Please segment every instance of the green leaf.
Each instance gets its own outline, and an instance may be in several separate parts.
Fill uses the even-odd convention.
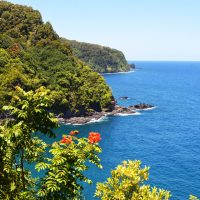
[[[11,192],[15,190],[16,188],[15,182],[12,182],[10,188]]]

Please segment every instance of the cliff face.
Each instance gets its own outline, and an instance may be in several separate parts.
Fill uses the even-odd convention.
[[[79,42],[72,40],[68,40],[69,43],[73,51],[74,55],[84,62],[95,71],[101,73],[114,72],[118,72],[129,71],[130,67],[127,62],[124,55],[121,51],[107,47],[102,46],[94,44],[85,43],[83,42]]]
[[[62,114],[65,116],[83,116],[93,112],[111,108],[113,99],[112,92],[106,84],[104,78],[84,65],[73,53],[68,42],[63,42],[56,33],[49,22],[43,23],[40,13],[30,7],[12,4],[4,1],[0,1],[0,85],[0,107],[11,102],[12,101],[12,97],[15,93],[15,86],[19,86],[26,90],[33,90],[41,86],[44,86],[51,90],[51,97],[54,103],[51,109],[57,114]]]

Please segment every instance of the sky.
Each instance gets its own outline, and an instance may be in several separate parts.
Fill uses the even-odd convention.
[[[127,60],[167,60],[200,61],[200,0],[10,0],[10,2],[31,6],[41,12],[44,21],[50,21],[53,26],[55,31],[62,37],[69,39],[108,46],[120,50],[124,53]]]

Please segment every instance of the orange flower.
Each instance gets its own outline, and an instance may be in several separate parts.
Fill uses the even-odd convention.
[[[99,142],[101,139],[100,134],[96,132],[90,132],[89,135],[88,139],[91,144]]]
[[[75,131],[71,131],[69,134],[73,136],[74,135],[80,134],[79,133],[79,131],[77,130],[73,130]]]
[[[64,136],[61,141],[62,144],[70,144],[72,141],[72,137],[68,136],[69,137],[65,136]]]

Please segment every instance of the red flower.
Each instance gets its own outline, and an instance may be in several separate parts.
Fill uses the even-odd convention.
[[[75,131],[71,131],[69,134],[73,136],[74,135],[80,134],[79,133],[79,131],[77,130],[73,130]]]
[[[65,136],[64,136],[61,141],[62,144],[70,144],[72,141],[72,137],[68,136],[69,137]]]
[[[89,135],[88,139],[91,144],[99,142],[101,139],[100,134],[95,132],[90,132]]]

